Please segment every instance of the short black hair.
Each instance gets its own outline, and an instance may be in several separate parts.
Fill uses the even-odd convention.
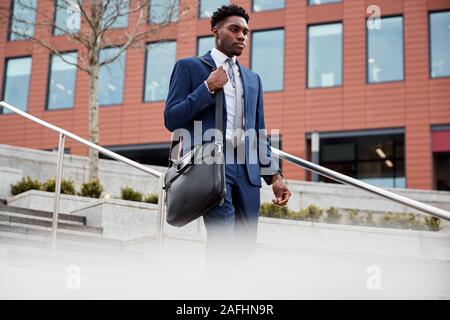
[[[216,10],[213,14],[211,18],[211,30],[219,23],[223,21],[227,18],[231,16],[239,16],[245,19],[248,24],[249,19],[249,15],[247,13],[244,8],[241,7],[234,4],[229,4],[231,5],[224,5]]]

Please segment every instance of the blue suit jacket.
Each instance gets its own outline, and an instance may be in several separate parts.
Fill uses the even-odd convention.
[[[172,132],[178,129],[184,129],[189,132],[191,139],[190,144],[183,140],[183,153],[191,149],[197,143],[202,141],[202,136],[205,131],[215,127],[215,96],[208,91],[204,83],[211,72],[211,68],[194,56],[176,61],[171,77],[169,91],[164,112],[165,127]],[[272,174],[281,173],[277,164],[272,158],[269,141],[266,135],[257,134],[256,143],[252,143],[246,138],[245,150],[247,158],[258,158],[250,164],[247,160],[246,165],[249,178],[252,184],[256,186],[261,186],[261,176],[267,184],[271,184]],[[244,103],[245,129],[254,128],[258,133],[260,129],[265,129],[264,119],[263,94],[261,80],[257,74],[245,68],[238,62],[244,90]],[[202,132],[194,132],[194,121],[202,121]],[[214,61],[209,52],[202,57],[214,67]],[[226,129],[226,104],[224,100],[224,117],[223,122]],[[261,143],[260,148],[266,152],[258,152],[258,143]],[[261,172],[261,167],[265,168],[263,176]]]

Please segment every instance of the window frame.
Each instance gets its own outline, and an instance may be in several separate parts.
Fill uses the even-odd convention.
[[[282,27],[275,27],[262,29],[252,30],[250,36],[250,42],[249,63],[249,67],[253,72],[253,52],[254,48],[253,44],[254,40],[253,34],[255,33],[271,31],[275,31],[282,30],[283,32],[283,68],[282,73],[283,71],[282,80],[282,88],[278,90],[263,90],[263,93],[271,93],[284,92],[285,90],[285,86],[286,64],[286,36],[285,28],[284,26]],[[259,74],[257,75],[261,78]],[[262,78],[261,81],[262,83]]]
[[[267,12],[278,11],[285,10],[286,8],[286,0],[284,0],[284,6],[282,8],[270,9],[266,10],[256,11],[254,9],[255,0],[251,0],[251,12],[258,13]]]
[[[178,40],[170,38],[172,39],[165,39],[161,41],[154,41],[146,42],[145,45],[145,52],[144,57],[145,61],[144,66],[144,79],[142,87],[142,95],[141,102],[145,104],[158,103],[160,103],[166,101],[166,99],[150,101],[146,101],[145,98],[146,91],[147,75],[148,61],[147,57],[148,53],[148,46],[152,44],[170,42],[168,43],[174,42],[175,44],[175,64],[177,60],[177,50],[178,48],[177,41]]]
[[[323,140],[348,139],[355,139],[367,137],[369,138],[373,137],[388,136],[392,137],[397,136],[403,136],[403,156],[399,157],[396,153],[395,143],[393,149],[395,155],[393,158],[394,161],[403,161],[403,169],[406,188],[408,182],[407,169],[407,159],[406,155],[407,151],[406,136],[406,127],[387,127],[389,128],[373,129],[350,130],[334,131],[319,131],[320,143],[319,164],[322,165],[334,162],[321,162],[322,144]],[[305,139],[306,145],[311,142],[311,136],[312,132],[310,131],[305,132]],[[394,167],[393,171],[394,183],[395,185],[395,179],[398,178],[397,173],[401,172]],[[341,162],[348,162],[357,163],[357,159],[351,161],[347,160]],[[359,161],[362,162],[378,162],[375,160],[369,160]],[[354,171],[357,175],[358,166],[356,166]],[[355,156],[357,156],[357,148],[355,145]],[[319,181],[321,181],[323,177],[319,177]],[[399,188],[397,185],[393,188]],[[311,177],[308,181],[312,181]]]
[[[75,101],[77,85],[78,67],[74,66],[75,70],[75,74],[74,93],[74,97],[73,106],[68,108],[62,108],[50,109],[48,108],[49,104],[50,94],[50,87],[52,67],[52,57],[55,56],[59,56],[54,54],[49,54],[48,72],[47,81],[46,95],[44,111],[49,112],[54,111],[67,110],[74,109],[75,107]],[[78,50],[72,50],[68,51],[64,51],[60,52],[61,55],[73,53],[77,53],[77,63],[79,58],[79,54]]]
[[[119,103],[103,104],[100,103],[100,94],[98,97],[98,107],[107,107],[112,106],[110,107],[119,106],[123,106],[124,102],[125,94],[125,86],[126,80],[125,82],[127,60],[127,56],[126,51],[128,50],[126,50],[121,53],[125,54],[124,61],[123,77],[123,81],[122,85],[123,87],[122,98],[122,102]],[[109,46],[102,47],[99,51],[99,53],[98,60],[100,64],[100,59],[101,51],[107,49],[121,48],[121,45],[107,45]],[[99,75],[99,80],[98,86],[100,90],[100,79],[101,65],[99,68],[99,72],[98,77]],[[107,67],[109,64],[107,65],[103,65]]]
[[[345,0],[339,0],[334,2],[319,4],[310,4],[309,1],[311,0],[306,0],[306,5],[309,7],[319,6],[328,5],[334,5],[340,3],[341,3]]]
[[[201,36],[197,36],[196,39],[197,39],[196,44],[196,55],[198,56],[202,53],[199,53],[199,47],[200,39],[206,38],[210,38],[210,37],[214,38],[214,35],[205,35]]]
[[[344,51],[345,53],[344,46],[344,20],[334,20],[332,21],[307,24],[306,25],[306,46],[305,44],[306,52],[306,65],[305,72],[306,70],[305,88],[306,90],[325,89],[330,89],[342,87],[344,86]],[[311,26],[315,26],[331,24],[336,24],[339,23],[342,25],[341,39],[342,43],[341,62],[341,84],[339,85],[323,87],[309,87],[309,59],[310,61],[309,54],[309,29]]]
[[[6,80],[7,78],[7,69],[8,61],[13,59],[30,58],[31,60],[31,67],[29,77],[30,77],[29,82],[29,86],[28,90],[30,89],[31,83],[31,78],[33,63],[33,56],[31,55],[17,55],[19,56],[5,57],[4,60],[4,66],[2,83],[1,96],[1,101],[5,101]],[[0,116],[10,115],[14,115],[16,113],[4,113],[4,109],[0,106]],[[28,93],[27,100],[27,105],[25,111],[27,111],[29,106],[29,102],[30,97]]]
[[[58,0],[53,0],[53,17],[52,36],[55,37],[64,36],[65,34],[66,33],[60,34],[56,34],[55,31],[60,29],[56,28],[55,27],[56,23],[57,11],[58,9],[57,4]],[[79,13],[80,15],[80,22],[78,31],[70,33],[71,34],[76,34],[80,33],[81,29],[81,22],[82,16],[81,18],[81,13]]]
[[[201,7],[202,1],[207,1],[205,0],[199,0],[198,3],[197,15],[197,19],[211,19],[211,17],[202,17],[201,14]],[[228,1],[228,5],[232,4],[231,3],[231,0],[226,0]]]
[[[152,1],[150,1],[148,2],[148,6],[147,15],[148,15],[146,20],[147,25],[151,25],[155,24],[155,23],[151,21],[151,15]],[[178,14],[177,19],[173,21],[169,21],[168,24],[176,23],[180,21],[180,0],[178,0],[177,12]]]
[[[450,78],[450,74],[447,76],[432,77],[432,52],[431,31],[431,15],[435,13],[448,12],[450,13],[450,8],[446,8],[448,9],[431,10],[427,12],[428,26],[428,64],[429,62],[428,72],[429,80],[433,80]]]
[[[9,15],[7,33],[7,42],[24,41],[29,41],[30,39],[25,38],[15,39],[11,39],[12,32],[11,34],[12,26],[12,19],[14,15],[14,12],[15,0],[10,0]],[[36,26],[34,24],[33,26],[33,35],[31,36],[32,38],[35,34],[36,30]],[[38,8],[39,4],[39,0],[36,0],[36,11]],[[36,14],[34,18],[34,23],[36,23]]]
[[[373,85],[391,83],[395,83],[404,82],[406,79],[406,67],[405,44],[405,23],[404,14],[402,13],[400,14],[384,15],[380,17],[380,19],[401,17],[402,23],[402,79],[398,80],[392,80],[376,82],[369,82],[369,69],[368,65],[369,51],[369,30],[367,26],[368,17],[365,18],[365,60],[366,78],[365,76],[366,85]]]

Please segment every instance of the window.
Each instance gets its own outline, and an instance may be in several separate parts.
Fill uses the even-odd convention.
[[[309,26],[308,31],[308,86],[309,88],[338,86],[342,84],[342,23],[332,23],[334,24],[329,24]]]
[[[368,43],[367,50],[367,78],[369,83],[373,83],[403,80],[404,78],[403,61],[403,21],[402,17],[381,18],[381,29],[371,28],[367,30],[367,39]]]
[[[125,62],[125,51],[120,54],[120,55],[114,62],[101,66],[99,77],[99,104],[102,105],[121,104],[123,100],[123,90]],[[101,63],[116,56],[121,48],[108,48],[100,50],[100,63]]]
[[[262,11],[270,10],[281,9],[285,7],[285,1],[283,0],[253,0],[253,11],[257,12]]]
[[[166,99],[167,97],[171,73],[176,59],[176,42],[164,42],[149,44],[147,48],[146,71],[145,86],[144,101],[161,101]]]
[[[103,14],[100,22],[101,28],[113,29],[116,28],[126,28],[128,24],[128,0],[103,0],[107,5]]]
[[[283,89],[284,67],[284,30],[280,29],[281,30],[260,31],[252,33],[251,69],[260,75],[264,91],[275,91]]]
[[[150,11],[149,15],[150,19],[150,23],[155,23],[157,24],[167,22],[173,22],[178,20],[179,16],[179,0],[150,0]]]
[[[5,77],[5,81],[3,95],[3,100],[16,107],[26,111],[27,109],[29,86],[31,69],[32,61],[31,57],[25,57],[21,58],[11,58],[6,60]],[[5,108],[2,113],[13,113]]]
[[[50,77],[47,107],[48,110],[58,109],[73,108],[74,100],[76,77],[76,66],[67,63],[63,60],[76,64],[77,62],[77,55],[76,51],[71,53],[62,54],[62,58],[56,55],[52,56],[51,60]]]
[[[330,3],[337,3],[342,1],[340,0],[308,0],[308,4],[311,5],[318,5]]]
[[[54,35],[60,35],[70,33],[75,33],[79,32],[80,28],[80,12],[77,3],[73,1],[67,0],[56,0],[55,5],[55,25],[57,26],[54,30]]]
[[[197,55],[199,56],[203,55],[210,50],[215,47],[215,38],[212,36],[208,36],[206,37],[200,37],[198,38],[197,47]]]
[[[431,54],[431,77],[433,78],[450,76],[450,10],[445,12],[430,13],[430,40],[431,46],[430,50]]]
[[[9,34],[9,40],[13,41],[26,39],[34,35],[34,27],[36,12],[37,4],[37,0],[14,0],[12,3],[12,9],[11,24]]]
[[[320,138],[320,164],[328,168],[376,186],[387,187],[406,188],[405,174],[404,147],[404,134],[390,134],[387,135],[326,138]],[[319,180],[329,182],[335,182],[330,179],[321,176]]]
[[[199,13],[200,18],[210,18],[215,11],[220,7],[223,5],[228,5],[230,1],[228,0],[200,0],[200,4]]]

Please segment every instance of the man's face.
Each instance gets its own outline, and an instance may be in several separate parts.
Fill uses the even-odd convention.
[[[246,41],[249,31],[248,26],[244,18],[237,16],[230,16],[224,21],[218,24],[213,30],[216,40],[216,44],[217,48],[228,56],[240,56],[242,53],[246,45]]]

